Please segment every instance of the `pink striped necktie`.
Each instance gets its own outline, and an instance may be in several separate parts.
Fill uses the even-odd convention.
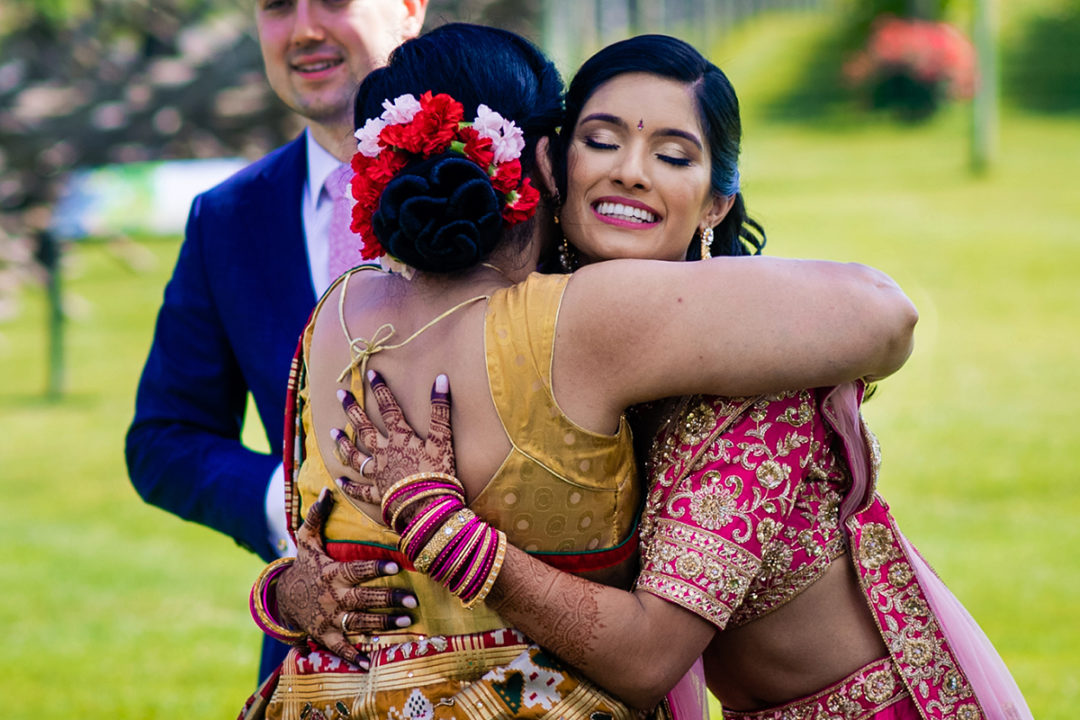
[[[345,272],[361,262],[359,236],[351,230],[352,200],[349,190],[349,185],[352,175],[352,168],[347,164],[333,170],[326,180],[324,186],[332,203],[330,223],[327,230],[328,254],[328,269],[331,282]]]

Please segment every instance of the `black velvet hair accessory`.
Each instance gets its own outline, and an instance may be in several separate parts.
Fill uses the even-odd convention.
[[[372,226],[390,254],[410,266],[422,271],[446,273],[467,268],[483,261],[499,242],[502,223],[499,199],[486,172],[472,161],[455,154],[444,154],[418,163],[401,171],[387,186],[372,217]]]

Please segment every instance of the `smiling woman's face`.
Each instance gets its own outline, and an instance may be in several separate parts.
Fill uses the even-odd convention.
[[[596,89],[582,109],[568,149],[567,198],[559,219],[568,238],[578,249],[584,262],[618,258],[683,260],[695,231],[705,225],[714,225],[730,203],[727,197],[715,197],[710,190],[710,156],[690,87],[684,83],[642,72],[617,76]]]

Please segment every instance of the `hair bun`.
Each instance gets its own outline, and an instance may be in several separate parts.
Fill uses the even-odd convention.
[[[474,266],[486,258],[499,241],[502,223],[499,199],[485,171],[471,161],[456,155],[444,154],[423,161],[405,169],[386,186],[372,219],[373,230],[390,254],[418,270],[429,272],[448,273]]]

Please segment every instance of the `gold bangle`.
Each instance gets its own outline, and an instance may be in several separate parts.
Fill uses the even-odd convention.
[[[446,473],[432,471],[430,472],[422,472],[407,476],[397,481],[389,487],[386,491],[382,493],[383,502],[380,509],[385,513],[385,500],[403,487],[419,482],[436,479],[443,480],[452,484],[464,494],[464,488],[460,480],[454,476]]]
[[[471,609],[477,604],[481,602],[488,596],[496,581],[504,563],[507,550],[508,543],[506,535],[501,531],[497,531],[499,536],[496,557],[491,570],[485,583],[478,594],[463,606],[467,609]]]
[[[389,526],[391,530],[396,530],[397,521],[401,513],[408,507],[420,500],[432,497],[455,497],[464,505],[465,501],[464,496],[460,493],[447,490],[443,488],[432,488],[405,499],[393,512],[391,516]]]
[[[461,568],[464,563],[476,559],[473,555],[477,550],[479,545],[483,544],[484,536],[487,534],[485,525],[480,525],[475,528],[475,531],[462,548],[457,558],[448,569],[444,576],[444,584],[448,585],[451,579]]]
[[[462,596],[476,579],[477,575],[483,571],[483,562],[491,548],[494,535],[491,531],[491,527],[485,524],[480,533],[481,541],[472,560],[475,562],[466,570],[466,573],[454,594],[464,602]]]
[[[406,532],[400,536],[398,548],[403,552],[406,552],[418,535],[425,529],[430,518],[442,512],[447,512],[447,517],[458,510],[447,511],[438,502],[432,504],[421,510],[419,514],[410,521],[410,525],[406,528]]]
[[[422,549],[414,561],[414,567],[420,572],[427,574],[438,555],[456,535],[475,515],[469,510],[464,508],[457,511],[437,530],[435,534]]]
[[[306,638],[306,633],[287,628],[279,624],[270,614],[263,601],[265,593],[268,589],[268,578],[273,575],[281,568],[295,562],[296,557],[282,557],[268,564],[261,572],[257,578],[253,587],[250,600],[251,609],[255,612],[257,622],[264,631],[283,642],[296,642]]]

